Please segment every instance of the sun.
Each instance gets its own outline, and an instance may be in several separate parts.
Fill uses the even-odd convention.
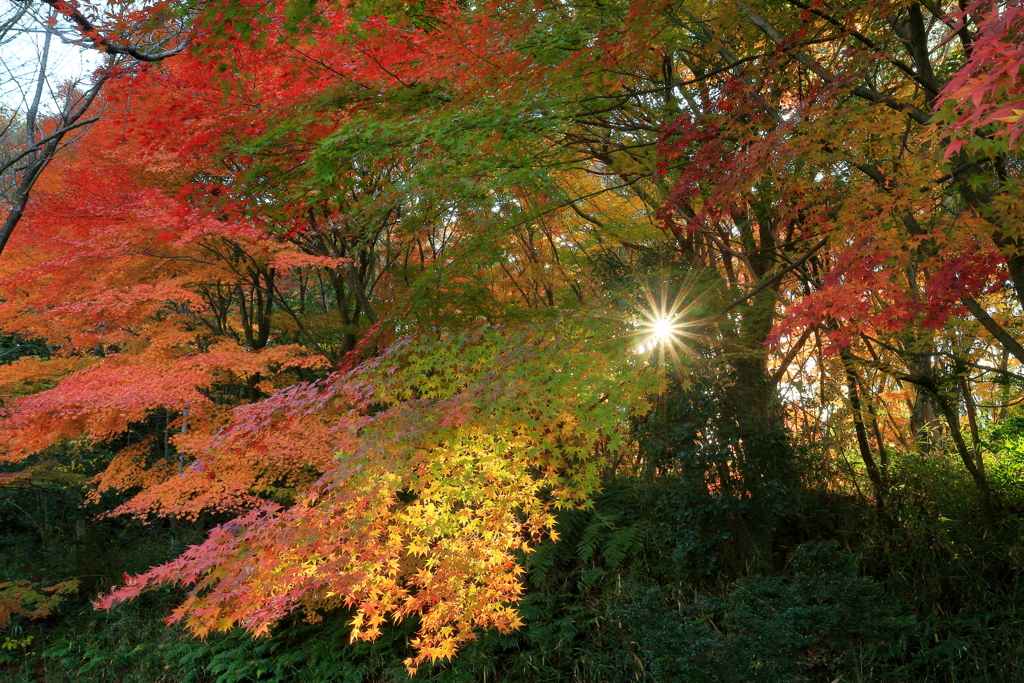
[[[657,317],[650,326],[650,332],[653,339],[660,343],[665,343],[670,342],[675,338],[676,334],[675,325],[672,319],[664,317]]]
[[[684,287],[671,296],[666,285],[662,285],[660,293],[645,288],[642,300],[638,302],[634,314],[633,324],[638,341],[637,352],[644,355],[654,353],[662,364],[669,359],[679,362],[681,354],[688,353],[686,342],[697,338],[701,327],[700,321],[693,319],[693,310],[697,304],[689,288]]]
[[[685,325],[683,317],[672,311],[645,311],[642,316],[642,320],[640,324],[641,346],[649,350],[674,346],[680,343],[685,333]]]

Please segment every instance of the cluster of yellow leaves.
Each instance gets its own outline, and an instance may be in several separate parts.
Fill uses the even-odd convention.
[[[647,409],[646,398],[657,386],[657,378],[605,322],[562,318],[555,322],[521,328],[479,327],[463,333],[401,340],[382,356],[303,391],[292,390],[267,400],[263,420],[255,419],[260,403],[238,410],[245,424],[224,434],[235,447],[259,443],[268,432],[281,434],[280,426],[317,422],[328,427],[337,451],[335,465],[291,508],[263,507],[213,531],[206,542],[174,561],[133,579],[100,602],[102,607],[134,596],[146,588],[170,582],[192,586],[188,599],[173,615],[199,634],[240,624],[259,634],[296,607],[343,603],[355,609],[352,638],[374,639],[386,621],[417,616],[421,625],[408,666],[450,656],[481,627],[514,628],[521,624],[513,606],[522,591],[517,555],[554,527],[553,507],[581,505],[599,486],[610,456],[627,447],[628,418]],[[289,427],[284,432],[299,439],[302,432]]]

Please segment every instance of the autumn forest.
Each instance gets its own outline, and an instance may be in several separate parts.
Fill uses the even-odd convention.
[[[1016,0],[147,0],[5,0],[0,7],[0,262],[0,682],[384,683],[397,682],[693,683],[1018,682],[1024,679],[1024,86],[1024,4]],[[54,71],[58,53],[88,65],[78,78]]]

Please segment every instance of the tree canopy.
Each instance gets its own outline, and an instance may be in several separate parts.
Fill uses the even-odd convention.
[[[35,161],[4,166],[15,189],[4,198],[11,238],[0,260],[0,330],[6,336],[0,488],[88,471],[87,500],[139,519],[219,517],[202,543],[110,590],[95,603],[105,609],[165,583],[186,586],[187,595],[171,617],[199,635],[240,626],[262,635],[289,614],[351,609],[351,639],[374,640],[388,624],[415,621],[409,668],[453,656],[483,628],[519,628],[525,557],[559,535],[558,511],[584,509],[621,477],[695,477],[697,495],[738,501],[743,512],[718,520],[749,563],[771,555],[773,532],[812,472],[850,454],[858,463],[832,480],[870,500],[879,519],[898,520],[893,473],[898,454],[950,452],[974,487],[973,514],[993,525],[1009,505],[993,477],[989,437],[1021,398],[1024,283],[1020,68],[1024,11],[1018,1],[963,4],[861,0],[694,2],[324,2],[222,0],[101,8],[85,2],[44,3],[91,48],[107,55],[91,86],[68,85],[68,110],[31,122],[11,113],[6,130],[28,130],[28,147],[7,146],[5,157]],[[15,584],[0,617],[39,612]]]

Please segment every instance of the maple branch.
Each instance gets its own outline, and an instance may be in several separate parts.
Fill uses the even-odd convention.
[[[371,323],[377,323],[378,317],[373,309],[363,288],[364,284],[357,274],[354,266],[351,266],[346,269],[345,278],[357,301],[363,307],[363,311]]]
[[[165,253],[151,247],[146,247],[141,249],[136,252],[141,255],[168,260],[191,262],[210,266],[219,267],[219,264],[190,256],[177,256]]]
[[[568,205],[572,210],[575,213],[586,221],[600,228],[604,228],[604,223],[595,217],[585,212],[576,205],[576,201],[568,200]]]
[[[967,295],[961,298],[961,302],[991,335],[1009,352],[1022,363],[1024,363],[1024,347],[1015,339],[996,321],[988,313],[972,296]],[[855,163],[854,165],[872,179],[884,192],[891,193],[894,189],[891,182],[876,165],[868,163]],[[904,223],[913,236],[925,236],[926,232],[920,225],[915,217],[909,213],[905,213],[902,217]],[[937,249],[932,239],[928,238],[922,243],[922,247],[929,253],[934,253]]]
[[[974,480],[979,493],[981,513],[986,522],[991,520],[990,491],[982,460],[968,449],[962,434],[958,412],[958,406],[954,407],[933,376],[929,371],[915,371],[909,374],[903,373],[894,373],[890,370],[879,368],[897,379],[920,387],[933,397],[949,427],[950,434],[953,439],[955,448],[966,468]],[[845,361],[858,361],[870,367],[882,366],[881,363],[858,357],[848,349],[843,349],[840,353]],[[876,339],[875,342],[900,354],[928,356],[932,354],[922,354],[896,349]],[[955,362],[974,365],[957,358]],[[871,338],[862,334],[865,339]]]
[[[673,89],[701,83],[717,75],[734,69],[746,63],[769,57],[772,53],[758,53],[741,58],[719,67],[714,68],[708,71],[701,71],[692,78],[658,85],[657,87],[637,89],[623,87],[620,92],[626,93],[624,95],[614,94],[599,94],[573,100],[575,104],[582,105],[587,102],[598,100],[605,101],[614,97],[620,102],[615,105],[611,105],[606,109],[585,112],[591,114],[621,111],[621,107],[631,100],[664,92],[666,86]],[[557,117],[563,120],[573,120],[576,114]]]
[[[405,88],[412,88],[415,84],[415,82],[408,83],[383,65],[377,57],[361,47],[356,46],[356,50],[361,54],[373,61],[383,72],[392,78]]]
[[[724,44],[724,40],[716,37],[713,30],[706,23],[684,7],[680,7],[680,11],[690,19],[701,30],[691,30],[691,35],[700,42],[706,46],[714,48],[717,47],[717,51],[727,64],[737,64],[741,60]],[[750,77],[745,75],[741,72],[735,75],[739,80],[747,85],[751,85],[752,81]]]
[[[880,54],[884,52],[873,40],[813,5],[807,4],[798,0],[786,0],[789,4],[822,19],[828,23],[842,30],[870,49]],[[890,58],[888,61],[902,71],[916,80],[920,78],[913,68],[896,58]]]
[[[99,76],[85,95],[72,105],[73,90],[68,93],[65,106],[70,110],[59,117],[55,131],[39,142],[30,142],[30,149],[34,148],[35,158],[21,169],[23,173],[14,192],[8,213],[0,229],[0,253],[1,255],[15,228],[20,221],[29,202],[31,191],[39,177],[62,146],[61,142],[66,134],[89,123],[82,118],[91,106],[109,76],[109,69]],[[44,64],[40,69],[40,80],[44,77]],[[17,158],[21,159],[28,155],[23,154]],[[33,119],[35,114],[30,110]],[[29,136],[33,135],[30,129]],[[10,167],[5,165],[4,170]]]
[[[90,40],[96,49],[107,54],[129,56],[138,61],[145,62],[158,62],[181,53],[187,46],[187,41],[183,41],[180,45],[173,49],[153,54],[143,52],[137,48],[129,45],[125,46],[115,44],[101,34],[97,27],[74,6],[67,0],[41,0],[74,24],[86,39]]]
[[[1024,380],[1024,376],[1005,369],[978,364],[951,353],[939,351],[923,352],[915,352],[895,347],[869,335],[860,333],[865,340],[869,340],[880,346],[901,356],[907,356],[925,358],[936,355],[946,357],[962,365],[976,369],[1001,375],[1020,380]],[[907,375],[886,367],[879,362],[871,361],[854,356],[857,360],[886,373],[899,380],[923,386],[917,379],[918,375]]]
[[[1024,365],[1024,347],[1018,342],[971,296],[963,296],[961,302],[981,324],[1003,347]]]
[[[0,37],[6,37],[8,33],[22,18],[27,12],[29,8],[28,2],[23,7],[17,9],[10,19],[0,26]]]
[[[829,241],[827,235],[797,260],[791,263],[781,270],[763,280],[751,291],[728,304],[716,315],[706,321],[709,324],[717,321],[724,317],[729,311],[759,294],[768,288],[776,284],[782,277],[803,265]]]
[[[861,401],[859,383],[850,354],[844,351],[840,353],[844,370],[848,394],[858,447],[874,492],[876,509],[882,515],[885,511],[885,487],[881,472],[871,452],[864,421],[864,413]]]
[[[782,379],[794,359],[816,328],[813,326],[809,326],[783,358],[774,374],[770,378],[773,385],[777,385]]]
[[[278,287],[276,283],[271,283],[270,289],[265,291],[272,300],[276,299],[280,308],[287,314],[296,325],[297,329],[306,337],[310,346],[325,356],[331,357],[330,350],[322,345],[315,335],[310,331],[282,293],[278,291]]]
[[[56,483],[77,486],[84,484],[87,478],[83,475],[57,469],[60,465],[56,460],[46,460],[35,465],[30,466],[18,472],[0,473],[0,489],[15,488],[19,486],[40,487],[49,483]]]
[[[67,133],[78,128],[92,124],[99,120],[99,116],[94,116],[59,129],[35,142],[33,146],[27,148],[4,163],[0,168],[0,173],[5,172],[27,156],[43,150],[47,143],[53,140],[59,140]]]
[[[911,3],[907,6],[908,20],[901,24],[893,14],[888,17],[889,23],[895,33],[905,45],[917,68],[914,77],[927,93],[929,103],[933,103],[942,89],[943,84],[938,81],[930,60],[927,31],[924,25],[924,20],[919,4]]]
[[[892,109],[906,114],[914,120],[923,125],[930,121],[931,115],[913,105],[906,103],[862,85],[852,85],[823,67],[811,56],[799,50],[793,50],[792,54],[797,60],[826,83],[840,87],[863,99],[876,103],[883,104]],[[736,4],[752,23],[780,48],[787,49],[788,41],[772,24],[758,14],[742,0],[736,0]]]
[[[987,479],[980,458],[976,459],[967,447],[962,434],[958,409],[951,404],[948,398],[930,373],[916,373],[898,378],[909,383],[922,387],[933,397],[948,425],[955,447],[964,465],[974,480],[980,494],[981,512],[984,520],[990,521],[991,515],[989,498],[990,494]],[[855,358],[851,352],[848,357]]]

